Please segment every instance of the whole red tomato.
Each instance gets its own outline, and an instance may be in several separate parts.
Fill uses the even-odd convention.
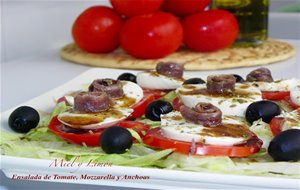
[[[210,3],[211,0],[165,0],[163,7],[164,10],[172,13],[178,16],[186,16],[195,13],[203,11]]]
[[[163,0],[110,0],[110,2],[115,10],[119,13],[128,17],[136,16],[138,15],[151,13],[155,12],[159,10],[163,2]]]
[[[95,6],[87,9],[79,15],[79,16],[75,21],[72,28],[72,32],[73,38],[76,44],[82,49],[89,52],[96,53],[107,53],[112,51],[119,46],[119,33],[122,25],[122,21],[121,17],[110,8],[102,6]]]
[[[235,40],[237,36],[238,32],[238,23],[236,19],[232,14],[227,11],[223,10],[211,10],[202,12],[189,16],[182,21],[182,24],[184,32],[184,42],[186,46],[195,51],[201,51],[206,52],[219,50],[230,46]]]
[[[143,59],[151,59],[160,58],[165,56],[177,50],[182,43],[183,33],[181,25],[177,18],[171,14],[160,12],[155,13],[137,16],[130,19],[124,24],[120,35],[120,39],[121,47],[129,54],[135,57]]]

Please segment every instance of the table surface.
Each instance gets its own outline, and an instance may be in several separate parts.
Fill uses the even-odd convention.
[[[1,101],[0,99],[1,112],[18,105],[50,90],[62,84],[75,77],[81,73],[91,68],[91,67],[71,63],[61,60],[58,54],[58,50],[54,48],[54,50],[42,55],[20,59],[0,64],[1,80]],[[65,190],[77,188],[81,189],[108,189],[112,190],[121,188],[117,187],[110,187],[102,186],[100,187],[88,185],[68,184],[43,182],[13,181],[5,177],[5,176],[1,171],[0,176],[1,186],[0,184],[0,189],[6,190],[25,189],[40,189],[41,185],[45,190],[56,189],[65,189]],[[300,40],[285,40],[292,44],[297,50],[296,56],[288,60],[266,66],[271,70],[273,75],[276,79],[296,77],[296,78],[300,78],[300,56],[299,52],[300,46]],[[237,68],[237,69],[210,71],[202,71],[188,72],[189,75],[202,75],[228,73],[235,73],[244,76],[255,68]],[[217,188],[212,186],[212,190]]]

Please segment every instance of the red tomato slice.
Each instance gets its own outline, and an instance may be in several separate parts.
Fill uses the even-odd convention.
[[[158,90],[151,89],[147,89],[143,88],[143,90],[144,96],[149,95],[154,95],[156,99],[157,99],[163,96],[169,92],[171,90],[160,90],[156,89]]]
[[[290,92],[288,91],[262,91],[262,97],[263,99],[272,100],[282,100],[286,97],[290,95]]]
[[[225,146],[209,145],[197,143],[195,149],[195,155],[201,155],[218,156],[241,157],[248,156],[255,153],[259,151],[262,144],[262,141],[257,137],[254,134],[246,143],[238,145],[230,146]],[[189,154],[191,147],[191,143],[187,142],[180,141],[174,140],[164,137],[160,129],[160,128],[149,129],[143,140],[144,143],[150,146],[162,149],[175,149],[175,151],[180,153]]]
[[[174,100],[172,102],[172,103],[174,110],[179,111],[180,110],[180,106],[183,105],[179,98],[180,97],[178,97],[174,98]]]
[[[66,141],[75,144],[83,145],[84,142],[87,146],[99,146],[100,138],[100,136],[105,129],[103,128],[95,130],[87,130],[75,129],[68,127],[64,125],[58,120],[56,116],[54,117],[53,117],[49,125],[48,124],[48,129],[61,138]],[[120,126],[125,128],[129,128],[134,130],[142,137],[144,136],[146,132],[150,127],[147,125],[143,123],[135,121],[121,121],[114,125]]]
[[[284,99],[285,101],[289,103],[289,104],[293,109],[297,109],[300,108],[300,105],[296,104],[291,100],[290,96],[286,96]]]
[[[161,97],[165,94],[165,92],[160,90],[155,90],[143,89],[144,93],[144,96],[142,100],[133,106],[133,113],[126,119],[134,119],[140,117],[144,115],[147,107],[149,103],[150,103],[155,100],[160,98]]]
[[[61,97],[57,100],[57,103],[66,102],[68,101],[66,100],[65,96],[63,96]]]
[[[281,132],[281,128],[284,121],[284,118],[280,117],[275,117],[270,121],[269,125],[272,132],[274,136],[275,136]]]

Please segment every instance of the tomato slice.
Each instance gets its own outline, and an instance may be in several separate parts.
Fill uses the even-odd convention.
[[[275,136],[281,132],[281,128],[283,124],[284,120],[284,118],[282,117],[275,117],[270,121],[269,125],[273,135]]]
[[[57,103],[66,102],[67,104],[67,100],[65,96],[63,96],[57,99]]]
[[[262,91],[262,97],[263,99],[272,100],[283,100],[285,97],[290,96],[290,91]]]
[[[290,96],[288,96],[284,98],[285,101],[289,103],[289,104],[293,109],[297,109],[300,108],[300,105],[296,104],[291,100]]]
[[[143,92],[145,96],[148,95],[154,95],[156,99],[157,99],[163,96],[169,92],[171,90],[163,90],[155,89],[157,90],[153,89],[147,89],[143,88]]]
[[[48,124],[48,129],[61,138],[66,141],[74,144],[78,144],[81,145],[85,144],[88,146],[101,146],[99,145],[100,139],[100,137],[102,133],[105,129],[103,128],[95,130],[90,130],[74,129],[66,126],[61,123],[57,118],[57,116],[53,117],[49,125]],[[135,121],[121,121],[114,125],[120,126],[125,128],[129,128],[135,130],[142,138],[145,134],[147,130],[151,127],[143,123]]]
[[[172,102],[172,103],[174,110],[179,111],[180,110],[180,106],[183,105],[179,98],[180,97],[178,97],[174,98],[174,100]]]
[[[248,156],[255,153],[259,151],[262,144],[262,141],[258,137],[253,134],[253,135],[246,143],[232,146],[225,146],[209,145],[200,143],[196,143],[195,150],[193,154],[198,155],[220,156],[239,157],[243,157]],[[144,143],[152,147],[163,149],[173,149],[177,152],[183,153],[185,154],[189,154],[191,149],[192,144],[189,142],[179,141],[171,139],[164,137],[162,133],[160,128],[149,129],[143,140]]]
[[[142,100],[134,105],[132,108],[133,108],[133,113],[126,119],[134,119],[140,117],[144,115],[147,107],[149,103],[150,103],[155,100],[161,98],[164,94],[165,96],[166,92],[161,90],[155,90],[143,89],[144,93],[144,96]]]

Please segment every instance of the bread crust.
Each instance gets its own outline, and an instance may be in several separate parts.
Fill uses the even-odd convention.
[[[62,48],[59,55],[65,60],[80,64],[93,66],[94,67],[101,67],[125,69],[154,69],[157,63],[164,61],[172,61],[184,65],[185,70],[189,70],[193,71],[200,70],[213,70],[234,68],[256,66],[269,64],[285,60],[294,56],[296,52],[295,48],[291,45],[289,43],[270,39],[260,46],[252,47],[237,47],[224,49],[216,52],[206,53],[194,52],[182,47],[177,51],[161,59],[151,59],[145,60],[137,59],[125,53],[122,49],[118,49],[111,53],[103,54],[88,53],[80,49],[74,44],[69,44]]]

